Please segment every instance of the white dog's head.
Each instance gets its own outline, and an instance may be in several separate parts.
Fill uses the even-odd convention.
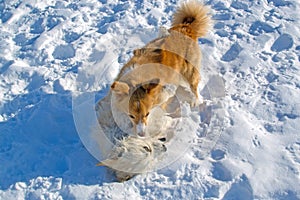
[[[132,136],[130,136],[120,141],[116,146],[115,146],[107,159],[99,163],[98,166],[106,166],[112,169],[116,172],[116,176],[119,181],[125,181],[129,179],[135,175],[152,170],[156,162],[158,162],[162,157],[163,153],[167,150],[164,144],[166,138],[143,138]]]

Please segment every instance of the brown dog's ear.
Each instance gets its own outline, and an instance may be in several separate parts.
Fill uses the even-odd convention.
[[[129,94],[129,92],[130,88],[128,84],[123,82],[116,81],[111,85],[111,89],[115,92],[119,94]]]
[[[152,90],[156,88],[156,87],[160,85],[159,82],[160,84],[160,79],[158,78],[156,78],[151,80],[147,83],[142,85],[142,88],[148,93]]]

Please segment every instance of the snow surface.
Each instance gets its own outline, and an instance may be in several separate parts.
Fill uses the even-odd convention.
[[[119,70],[132,54],[132,50],[140,47],[156,37],[160,26],[170,27],[171,18],[178,1],[159,1],[151,0],[141,1],[83,0],[67,1],[1,0],[0,5],[1,32],[0,37],[0,199],[263,199],[300,199],[300,46],[299,40],[300,34],[300,3],[296,0],[226,0],[209,0],[205,2],[212,7],[214,26],[208,37],[198,40],[203,53],[201,75],[203,79],[199,88],[203,97],[210,102],[202,108],[202,112],[187,112],[190,118],[185,128],[190,128],[192,140],[180,159],[168,166],[153,172],[139,175],[124,183],[115,182],[113,175],[105,168],[95,166],[98,161],[90,152],[80,139],[80,125],[76,120],[79,115],[89,119],[93,117],[74,111],[87,99],[94,103],[106,95],[109,85],[116,76]],[[195,123],[200,116],[202,124]],[[77,98],[79,94],[84,94],[83,99]]]

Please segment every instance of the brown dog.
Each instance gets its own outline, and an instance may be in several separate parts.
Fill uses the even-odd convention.
[[[164,104],[170,97],[169,93],[165,91],[165,85],[170,84],[189,88],[195,97],[190,101],[191,105],[195,105],[198,101],[198,92],[197,90],[200,79],[200,72],[201,53],[198,44],[198,38],[206,35],[208,31],[211,22],[207,7],[197,1],[193,0],[184,3],[178,8],[173,17],[172,27],[163,36],[152,41],[142,48],[135,50],[133,56],[128,63],[124,65],[115,81],[111,86],[112,104],[120,111],[127,114],[133,125],[133,132],[140,136],[145,136],[145,130],[147,123],[147,119],[151,109],[155,106]]]

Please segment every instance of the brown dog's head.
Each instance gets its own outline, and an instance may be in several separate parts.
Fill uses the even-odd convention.
[[[161,89],[161,85],[159,84],[160,80],[158,79],[154,79],[148,82],[136,85],[134,87],[130,87],[127,83],[116,81],[112,84],[111,89],[120,95],[125,95],[129,97],[127,113],[133,125],[133,132],[137,135],[144,137],[147,124],[147,119],[151,110],[154,106],[158,104],[157,99],[159,93]]]

